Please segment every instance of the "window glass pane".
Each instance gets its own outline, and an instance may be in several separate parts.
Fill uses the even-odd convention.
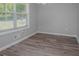
[[[13,13],[6,13],[6,17],[7,23],[8,23],[6,27],[8,26],[7,30],[8,29],[10,29],[14,27],[14,18]]]
[[[7,20],[13,21],[14,19],[13,13],[8,13],[6,14]]]
[[[11,29],[13,28],[13,22],[11,21],[0,21],[0,30]]]
[[[0,21],[4,21],[5,19],[5,13],[0,13]]]
[[[16,6],[16,12],[21,12],[19,13],[24,12],[25,12],[26,8],[26,4],[21,3],[17,3]]]
[[[17,27],[21,27],[26,25],[26,14],[17,14],[17,18],[16,23],[17,23]]]
[[[15,26],[16,28],[26,26],[26,22],[28,20],[26,18],[28,13],[26,11],[26,4],[24,3],[15,3],[17,4],[11,3],[0,3],[0,30],[2,30],[13,29]]]
[[[6,4],[7,8],[7,12],[13,12],[13,4],[12,3],[8,3]]]
[[[8,14],[10,13],[7,14],[3,15],[5,14],[0,14],[1,15],[0,18],[0,30],[12,29],[14,27],[14,23],[13,25],[14,21],[11,19],[13,18],[12,14]]]
[[[4,12],[5,10],[5,4],[1,3],[0,4],[0,12]]]

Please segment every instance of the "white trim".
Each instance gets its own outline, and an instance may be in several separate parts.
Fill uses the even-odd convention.
[[[15,32],[20,31],[26,29],[26,31],[29,27],[28,26],[26,27],[21,28],[11,29],[0,33],[0,35],[4,35]]]
[[[79,37],[77,36],[76,35],[77,41],[78,45],[79,43]]]
[[[43,32],[38,31],[38,33],[42,33],[55,35],[67,36],[71,37],[75,37],[77,41],[78,45],[79,43],[79,37],[76,35],[71,35],[67,34],[55,33]]]
[[[26,11],[28,15],[27,16],[27,20],[26,21],[28,22],[26,22],[28,26],[29,29],[30,27],[30,4],[28,3],[27,2]]]
[[[26,36],[22,39],[20,39],[17,41],[5,46],[1,48],[0,47],[0,51],[4,50],[20,42],[36,34],[38,32],[35,32],[31,34],[27,36]]]
[[[27,9],[26,7],[27,10],[26,11],[28,14],[26,18],[27,18],[26,21],[26,26],[27,27],[24,26],[20,27],[15,27],[17,26],[16,23],[17,16],[16,15],[16,3],[13,4],[13,10],[14,8],[13,13],[14,17],[15,15],[14,20],[13,27],[14,25],[14,27],[10,29],[8,29],[0,30],[0,35],[4,35],[9,33],[16,32],[21,30],[30,28],[30,19],[29,21],[30,17],[29,13],[31,12],[29,10],[30,6],[29,8],[29,3],[27,3]],[[6,17],[8,16],[5,16],[6,20],[7,18]],[[7,11],[7,10],[8,9],[4,10]],[[26,28],[22,28],[24,27],[25,27]],[[6,5],[5,4],[5,6],[6,6]]]
[[[43,32],[37,32],[39,31],[35,32],[25,37],[24,38],[12,43],[1,48],[0,47],[0,51],[4,50],[20,42],[36,34],[37,33],[42,33],[55,35],[61,35],[65,36],[76,37],[78,40],[78,36],[76,35],[71,35],[65,34],[55,33]],[[79,43],[79,40],[76,41]]]
[[[38,31],[38,33],[43,33],[47,34],[58,35],[67,36],[74,37],[78,37],[75,35],[71,35],[67,34],[55,33],[46,32],[42,32]]]

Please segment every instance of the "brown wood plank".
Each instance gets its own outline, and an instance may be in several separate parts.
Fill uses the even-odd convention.
[[[63,36],[52,35],[48,34],[38,33],[29,38],[11,47],[5,50],[0,52],[0,55],[15,56],[79,56],[79,46],[76,41],[76,38],[73,37]]]

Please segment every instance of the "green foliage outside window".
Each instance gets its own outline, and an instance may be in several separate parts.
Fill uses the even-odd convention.
[[[21,27],[26,25],[26,17],[27,15],[26,10],[27,4],[21,3],[14,3],[16,4],[12,3],[0,3],[0,30],[9,29],[15,28],[14,27],[15,22],[14,24],[15,21],[16,23],[16,27],[18,27],[16,28]]]

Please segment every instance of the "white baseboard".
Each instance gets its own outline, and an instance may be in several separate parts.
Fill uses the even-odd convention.
[[[79,37],[76,35],[71,35],[67,34],[55,33],[43,32],[38,31],[38,33],[42,33],[55,35],[60,35],[64,36],[75,37],[77,41],[78,45],[79,43]]]
[[[42,32],[38,31],[38,33],[43,33],[47,34],[58,35],[66,36],[73,37],[78,37],[75,35],[71,35],[67,34],[55,33],[46,32]]]
[[[27,36],[22,39],[20,39],[17,41],[5,46],[1,48],[0,47],[0,51],[4,50],[20,42],[36,34],[38,32],[35,32]]]
[[[78,45],[79,43],[79,37],[77,36],[76,35],[77,41]]]
[[[60,35],[65,36],[76,37],[77,39],[79,38],[75,35],[71,35],[58,33],[54,33],[44,32],[35,32],[27,36],[22,39],[20,39],[17,41],[5,46],[1,48],[0,47],[0,51],[4,50],[20,42],[36,34],[37,33],[42,33],[55,35]],[[77,40],[78,42],[79,44],[79,40]]]

